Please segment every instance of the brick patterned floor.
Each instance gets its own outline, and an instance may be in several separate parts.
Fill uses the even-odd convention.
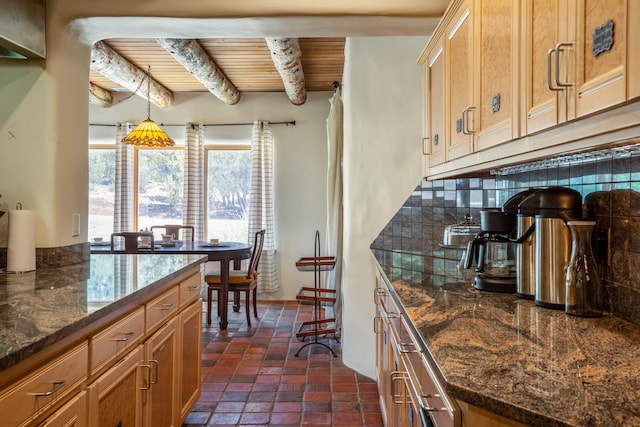
[[[314,306],[290,302],[258,302],[259,319],[252,318],[252,328],[247,327],[243,306],[238,314],[229,309],[229,328],[221,332],[215,316],[211,327],[203,327],[202,360],[202,393],[200,399],[182,427],[227,426],[334,426],[338,427],[359,426],[382,427],[377,387],[374,380],[358,374],[341,363],[340,343],[331,337],[318,340],[332,347],[338,357],[334,357],[326,347],[316,344],[307,346],[301,350],[299,356],[294,355],[312,338],[302,342],[295,336],[301,323],[312,318]]]

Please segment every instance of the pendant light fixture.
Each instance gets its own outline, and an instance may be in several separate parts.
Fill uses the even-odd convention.
[[[138,124],[127,136],[122,139],[122,142],[138,146],[143,146],[157,148],[174,146],[175,144],[172,138],[168,136],[164,130],[152,120],[150,118],[150,79],[150,66],[149,66],[146,74],[147,84],[147,100],[148,105],[147,112],[148,112],[147,119]]]

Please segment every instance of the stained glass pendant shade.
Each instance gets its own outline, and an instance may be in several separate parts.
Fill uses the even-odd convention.
[[[138,124],[127,136],[122,139],[122,142],[138,146],[141,146],[157,148],[174,146],[175,144],[172,138],[168,136],[162,128],[152,120],[150,118],[150,66],[146,74],[147,83],[147,91],[148,109],[147,107],[148,116],[145,120]]]

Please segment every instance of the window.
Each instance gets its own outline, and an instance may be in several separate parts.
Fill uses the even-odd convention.
[[[138,164],[137,207],[137,229],[149,229],[152,225],[173,224],[182,224],[182,218],[184,179],[184,151],[180,149],[139,149],[138,154]]]
[[[208,235],[225,241],[246,241],[248,229],[248,210],[250,183],[250,149],[207,149],[207,222]]]
[[[206,141],[205,194],[205,238],[216,238],[229,241],[246,241],[248,230],[248,212],[250,177],[250,143],[248,138],[242,141]],[[176,142],[176,147],[168,149],[138,149],[135,158],[137,176],[133,203],[136,210],[134,229],[142,229],[164,224],[182,224],[184,181],[184,157],[183,142],[179,135],[171,135]],[[88,238],[101,237],[108,240],[113,230],[115,163],[115,152],[113,128],[103,131],[96,131],[90,127],[89,170],[89,203]]]

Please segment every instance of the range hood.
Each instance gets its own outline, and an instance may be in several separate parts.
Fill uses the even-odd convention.
[[[45,9],[44,0],[0,0],[0,35],[0,58],[6,59],[45,58]]]

